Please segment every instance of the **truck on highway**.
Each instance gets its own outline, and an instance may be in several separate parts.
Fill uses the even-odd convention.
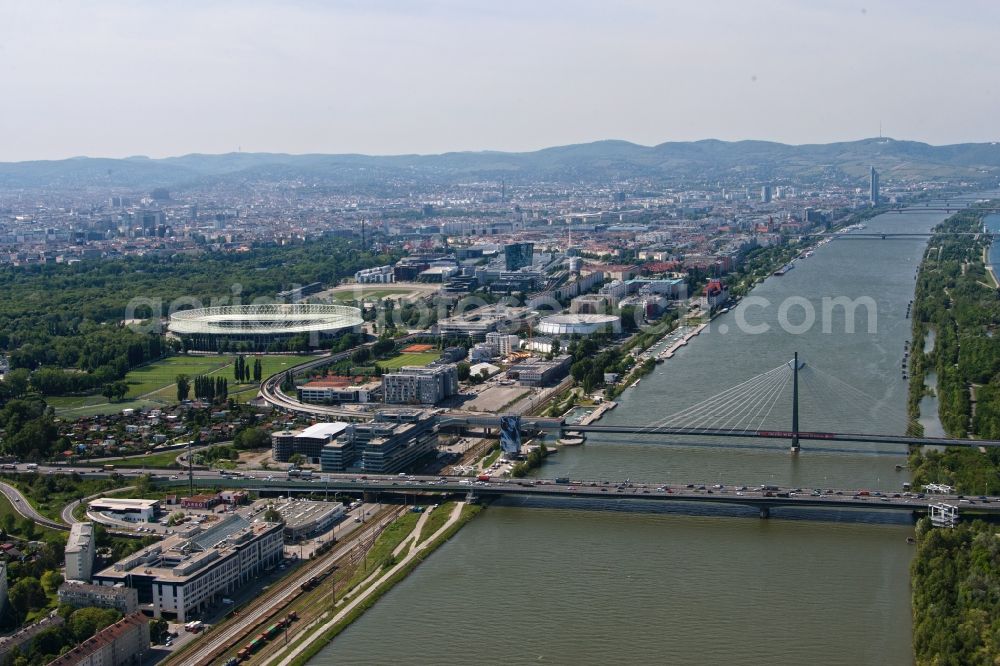
[[[483,482],[488,482],[492,479],[491,478],[488,474],[482,474],[478,475],[477,480]]]
[[[38,469],[38,465],[35,463],[29,463],[25,465],[25,469],[29,471],[33,471]]]

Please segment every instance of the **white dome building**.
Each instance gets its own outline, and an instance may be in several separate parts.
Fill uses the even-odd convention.
[[[542,318],[537,328],[539,334],[553,336],[567,336],[578,335],[586,337],[602,331],[610,331],[616,333],[621,332],[621,324],[620,317],[616,315],[600,314],[559,314]]]

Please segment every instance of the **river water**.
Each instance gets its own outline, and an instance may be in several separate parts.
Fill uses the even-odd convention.
[[[908,664],[912,661],[909,576],[911,524],[894,514],[776,510],[769,521],[744,508],[663,507],[653,510],[611,499],[592,505],[507,501],[490,507],[310,662],[316,664],[620,663]],[[834,240],[783,276],[770,277],[751,294],[770,303],[743,301],[619,399],[619,406],[600,423],[650,424],[789,360],[796,350],[806,365],[801,372],[801,430],[903,433],[906,422],[906,384],[900,372],[911,323],[905,316],[925,240]],[[640,437],[604,436],[552,456],[541,471],[546,477],[742,484],[898,489],[908,477],[894,466],[906,461],[903,447],[804,441],[797,456],[780,440],[702,441],[671,445]],[[931,213],[893,213],[869,220],[867,232],[928,231],[945,216]],[[861,307],[852,333],[846,333],[843,309],[836,310],[824,332],[822,298],[871,298],[876,307],[872,330]],[[782,330],[778,307],[790,297],[804,297],[816,311],[817,324],[799,334]],[[784,395],[763,422],[766,429],[790,428],[790,400]],[[795,305],[787,315],[792,326],[802,322],[804,308]],[[747,325],[770,325],[766,335],[746,332]]]

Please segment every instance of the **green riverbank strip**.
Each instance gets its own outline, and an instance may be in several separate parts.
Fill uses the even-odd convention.
[[[919,417],[919,403],[924,394],[926,373],[936,372],[941,423],[949,436],[996,438],[1000,435],[1000,311],[1000,294],[985,269],[989,239],[984,236],[959,236],[952,233],[976,233],[982,229],[982,212],[971,210],[954,215],[936,227],[919,270],[914,300],[909,407],[910,417]],[[1000,534],[997,522],[963,521],[953,529],[933,528],[925,517],[919,521],[916,529],[917,551],[911,565],[914,661],[917,666],[963,666],[996,664],[1000,650]],[[965,495],[996,494],[1000,488],[1000,449],[988,448],[985,453],[973,448],[951,447],[942,452],[913,450],[909,459],[915,488],[930,483],[946,483]],[[932,329],[936,333],[934,349],[928,354],[923,353],[925,336]]]
[[[925,392],[924,383],[927,372],[936,372],[940,422],[949,437],[1000,439],[1000,334],[1000,293],[991,287],[983,258],[990,241],[984,234],[970,235],[981,231],[983,213],[973,209],[954,215],[938,225],[928,245],[918,273],[912,316],[911,373],[908,405],[911,418],[919,415],[919,403]],[[914,487],[930,483],[942,483],[954,486],[958,492],[976,496],[998,492],[1000,488],[1000,450],[990,448],[985,455],[974,448],[954,447],[941,452],[912,452],[910,462]],[[932,328],[935,332],[934,349],[928,354],[923,353],[925,335]]]
[[[459,519],[437,538],[416,554],[410,562],[376,588],[346,616],[321,635],[303,639],[309,641],[310,645],[292,660],[292,666],[304,666],[340,633],[372,607],[379,599],[413,571],[417,566],[440,546],[448,540],[481,511],[483,507],[479,505],[466,505],[462,509]]]

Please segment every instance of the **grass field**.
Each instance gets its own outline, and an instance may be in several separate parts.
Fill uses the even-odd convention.
[[[102,395],[70,396],[49,397],[46,401],[56,409],[57,415],[80,417],[116,413],[123,409],[176,404],[175,378],[182,373],[192,378],[199,375],[223,376],[229,380],[230,395],[242,403],[253,398],[257,392],[257,383],[235,384],[232,372],[235,355],[205,355],[201,356],[174,356],[131,371],[124,378],[130,389],[124,401],[110,403]],[[263,355],[258,357],[246,356],[251,365],[256,357],[262,360],[262,374],[264,378],[309,360],[309,355]]]
[[[212,374],[232,364],[235,358],[231,356],[212,356],[174,356],[131,371],[126,376],[125,380],[129,387],[129,392],[127,397],[134,398],[148,394],[160,392],[164,389],[173,387],[177,375],[185,374],[190,377]]]
[[[384,369],[397,369],[406,366],[425,366],[441,357],[441,353],[437,351],[431,351],[429,352],[402,354],[386,360],[381,360],[377,362],[378,366]]]
[[[359,286],[348,291],[339,291],[333,294],[333,298],[338,301],[343,302],[353,301],[359,299],[380,299],[388,296],[406,294],[412,293],[413,289],[384,287],[378,287],[376,286],[363,288]]]

